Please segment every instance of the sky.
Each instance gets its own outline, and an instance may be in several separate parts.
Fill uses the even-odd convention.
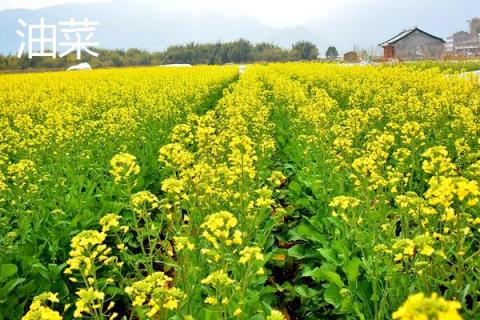
[[[394,15],[396,10],[410,6],[414,8],[418,5],[424,8],[433,7],[440,7],[446,16],[460,6],[474,6],[473,10],[479,7],[480,0],[365,0],[235,0],[135,0],[136,2],[149,1],[163,7],[171,7],[177,10],[184,8],[191,10],[205,11],[234,12],[252,17],[267,25],[277,28],[294,27],[305,23],[313,19],[335,15],[341,15],[342,10],[350,6],[387,7],[391,7]],[[34,9],[68,3],[78,3],[107,2],[112,0],[1,0],[0,5],[0,10],[20,8]],[[371,19],[376,18],[373,10]]]
[[[186,40],[178,35],[189,30],[188,41],[214,41],[228,37],[222,32],[235,27],[235,17],[241,17],[245,24],[241,26],[242,31],[255,30],[245,36],[251,40],[260,32],[256,22],[244,18],[253,18],[261,23],[278,31],[281,35],[261,41],[279,42],[278,38],[288,38],[289,43],[298,40],[315,39],[318,46],[334,45],[344,50],[349,50],[354,46],[368,48],[377,47],[377,44],[388,39],[403,30],[417,26],[429,33],[445,38],[455,32],[468,29],[467,20],[480,15],[480,0],[0,0],[0,10],[25,8],[34,9],[70,3],[113,2],[119,4],[126,2],[125,9],[140,8],[131,15],[148,16],[157,14],[155,10],[147,11],[153,6],[158,8],[159,25],[170,17],[180,17],[176,32],[170,31],[162,40],[169,41],[169,45]],[[201,17],[222,17],[228,20],[221,25],[221,29],[207,29],[211,21],[204,22]],[[191,24],[199,22],[203,24],[198,32]],[[117,21],[110,21],[113,27]],[[282,28],[296,27],[288,30]],[[146,45],[137,44],[142,48]],[[215,35],[215,40],[209,39]]]
[[[98,0],[2,0],[0,3],[0,10],[24,8],[33,9],[37,9],[41,8],[55,5],[59,5],[69,3],[81,3],[102,2]]]
[[[371,2],[375,0],[243,0],[239,1],[223,0],[160,0],[154,2],[160,6],[169,7],[179,10],[186,8],[202,11],[216,11],[233,12],[246,15],[254,18],[267,25],[278,28],[291,27],[303,24],[314,18],[325,16],[332,14],[337,14],[343,7],[360,3]],[[0,10],[22,8],[36,9],[61,4],[72,3],[108,2],[110,0],[2,0],[0,3]],[[385,0],[377,0],[382,2]]]

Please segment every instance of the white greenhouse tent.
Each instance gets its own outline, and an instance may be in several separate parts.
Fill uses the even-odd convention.
[[[92,70],[91,66],[87,63],[80,63],[80,64],[72,66],[67,69],[67,71],[86,70]]]
[[[175,64],[171,64],[159,65],[162,67],[192,67],[192,65],[190,64],[182,64],[179,63]]]

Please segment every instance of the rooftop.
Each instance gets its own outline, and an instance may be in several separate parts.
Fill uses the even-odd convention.
[[[384,42],[379,44],[379,46],[384,46],[388,45],[393,44],[409,35],[414,32],[417,31],[418,31],[426,35],[439,40],[443,42],[445,42],[443,39],[430,34],[422,30],[417,27],[412,27],[414,28],[404,30],[400,33],[392,38]]]

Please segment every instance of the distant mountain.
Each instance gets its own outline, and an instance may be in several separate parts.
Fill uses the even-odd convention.
[[[244,38],[254,42],[264,41],[274,43],[284,47],[290,47],[292,43],[301,40],[309,40],[319,45],[322,53],[325,49],[320,46],[326,44],[324,40],[304,27],[281,29],[277,29],[267,26],[252,18],[233,13],[203,13],[166,9],[146,3],[139,4],[135,1],[115,0],[109,3],[83,4],[68,4],[35,10],[20,9],[16,10],[6,10],[0,12],[0,53],[16,53],[21,41],[20,37],[16,34],[16,29],[23,29],[16,19],[21,18],[30,24],[38,24],[41,17],[45,17],[46,23],[56,24],[60,21],[67,20],[72,17],[78,20],[88,17],[89,20],[101,22],[92,40],[98,41],[102,48],[114,49],[119,48],[124,49],[133,47],[155,51],[163,50],[170,45],[192,42],[206,42],[227,41]],[[58,36],[63,37],[59,31]]]
[[[156,51],[165,49],[168,45],[181,44],[189,42],[206,42],[227,41],[244,38],[254,42],[267,41],[286,47],[299,40],[313,41],[324,55],[328,45],[335,45],[340,53],[350,50],[355,46],[368,49],[373,48],[378,49],[377,44],[397,34],[406,28],[417,26],[430,33],[444,38],[454,32],[467,29],[466,20],[480,14],[480,1],[476,0],[439,0],[421,1],[415,0],[387,1],[369,0],[339,2],[335,9],[330,9],[321,16],[297,27],[281,29],[271,27],[261,23],[255,19],[235,12],[211,12],[206,9],[202,12],[187,6],[177,5],[178,0],[164,0],[160,1],[146,0],[114,0],[108,3],[84,4],[68,4],[36,10],[27,10],[23,9],[0,11],[0,53],[16,53],[21,39],[14,33],[19,26],[16,19],[21,18],[28,23],[38,23],[41,16],[45,17],[47,21],[53,23],[73,17],[79,19],[86,17],[101,23],[95,35],[95,39],[100,42],[100,46],[109,49],[134,47]]]

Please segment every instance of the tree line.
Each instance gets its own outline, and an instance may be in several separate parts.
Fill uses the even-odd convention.
[[[206,43],[207,44],[193,43],[170,46],[163,52],[152,52],[135,48],[126,50],[112,50],[92,48],[92,50],[99,53],[99,57],[94,57],[86,53],[82,54],[81,62],[87,62],[94,68],[124,67],[131,66],[146,66],[178,63],[187,64],[216,64],[262,62],[275,62],[309,60],[314,60],[318,58],[319,52],[315,44],[307,41],[299,41],[292,45],[289,50],[270,43],[260,43],[254,44],[244,38],[230,42]],[[0,70],[62,69],[80,63],[73,53],[62,58],[34,57],[29,60],[27,54],[20,58],[10,55],[0,55]]]

